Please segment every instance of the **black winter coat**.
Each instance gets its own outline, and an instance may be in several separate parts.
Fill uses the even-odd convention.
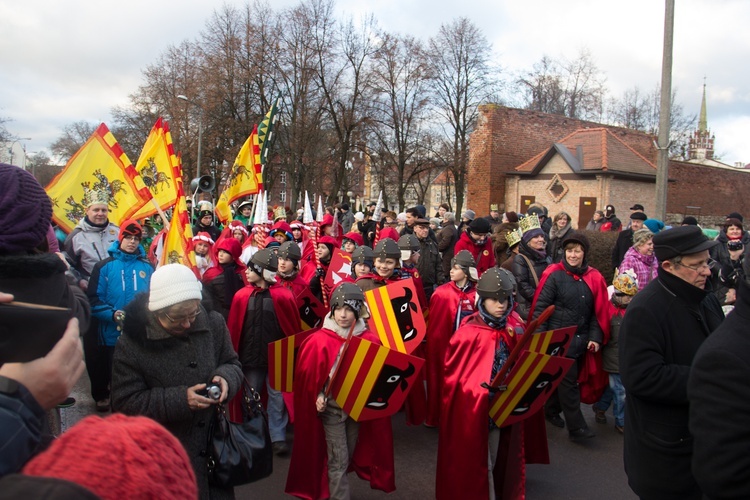
[[[276,312],[270,291],[266,288],[253,294],[249,299],[245,315],[239,347],[239,356],[243,369],[257,368],[265,370],[268,366],[268,344],[286,337],[280,326],[276,316]]]
[[[422,282],[425,288],[432,288],[433,286],[442,284],[445,280],[442,270],[442,263],[437,245],[433,240],[428,237],[420,241],[420,256],[417,265],[417,270],[419,271]]]
[[[612,255],[611,259],[613,268],[618,268],[620,264],[621,264],[628,249],[633,246],[633,230],[629,228],[619,233],[612,251]]]
[[[551,262],[549,257],[543,257],[536,252],[531,250],[527,247],[524,241],[519,244],[519,255],[514,255],[512,263],[512,271],[517,283],[517,310],[523,319],[528,318],[532,301],[536,291],[537,285],[544,271]],[[523,256],[529,259],[536,274],[536,282],[526,260]]]
[[[228,399],[232,398],[241,386],[243,375],[225,321],[218,312],[208,312],[202,308],[194,323],[183,337],[170,336],[147,309],[148,294],[140,294],[127,306],[123,332],[115,348],[111,388],[112,410],[131,415],[142,415],[153,419],[165,426],[184,446],[195,470],[201,499],[209,497],[205,451],[208,435],[208,426],[215,407],[193,412],[187,404],[187,388],[200,383],[207,383],[216,375],[223,377],[229,384]],[[231,490],[210,487],[210,498],[232,498]]]
[[[733,311],[698,349],[688,378],[689,424],[691,433],[694,437],[692,467],[695,478],[707,498],[750,498],[750,436],[747,432],[747,420],[738,416],[750,414],[750,336],[747,331],[747,326],[750,322],[750,287],[743,281],[739,285],[737,302]]]
[[[454,256],[454,249],[455,245],[458,240],[458,232],[454,223],[450,223],[440,229],[437,235],[437,241],[438,249],[441,253],[442,265],[442,271],[445,277],[448,278],[451,267],[451,261]]]
[[[566,353],[566,357],[576,359],[586,352],[588,342],[593,341],[602,344],[603,333],[595,314],[595,300],[592,292],[583,279],[576,279],[565,271],[561,270],[549,274],[537,298],[532,317],[536,318],[550,305],[555,305],[555,310],[545,324],[539,326],[542,331],[577,325],[576,333]]]
[[[687,390],[689,370],[698,349],[712,331],[720,325],[724,317],[720,306],[715,296],[659,268],[657,277],[638,293],[629,305],[620,330],[620,373],[626,393],[626,416],[627,428],[624,439],[624,465],[630,486],[637,495],[652,498],[701,498],[700,491],[691,472],[693,440],[688,428],[688,403]]]

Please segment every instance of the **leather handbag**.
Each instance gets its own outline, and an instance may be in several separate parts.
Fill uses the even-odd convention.
[[[242,413],[242,423],[230,422],[225,406],[218,404],[209,428],[207,452],[208,479],[211,485],[223,487],[231,487],[250,483],[268,477],[273,472],[273,454],[266,412],[262,406],[258,392],[243,378]]]

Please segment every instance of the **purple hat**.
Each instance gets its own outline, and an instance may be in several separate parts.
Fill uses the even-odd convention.
[[[49,228],[52,211],[51,203],[47,194],[37,181],[32,174],[16,166],[5,164],[0,164],[0,254],[6,254],[23,252],[34,249],[45,239]]]

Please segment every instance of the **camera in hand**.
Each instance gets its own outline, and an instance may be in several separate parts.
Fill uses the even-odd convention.
[[[730,240],[732,241],[728,241],[727,246],[728,250],[733,251],[740,250],[743,248],[743,244],[741,240]]]
[[[195,392],[199,394],[210,399],[216,400],[218,401],[220,399],[222,391],[220,385],[214,383],[210,383],[203,389]]]

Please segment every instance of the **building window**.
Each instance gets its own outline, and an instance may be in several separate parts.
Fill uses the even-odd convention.
[[[286,186],[287,180],[287,173],[284,171],[283,170],[280,174],[280,183],[282,186]]]
[[[280,190],[280,201],[282,204],[286,203],[287,195],[286,190],[282,190],[281,192]]]

